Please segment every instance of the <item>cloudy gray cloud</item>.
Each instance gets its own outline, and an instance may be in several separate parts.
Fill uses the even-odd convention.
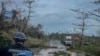
[[[37,7],[35,9],[37,15],[41,15],[39,16],[38,16],[35,18],[34,18],[32,22],[34,23],[32,24],[35,24],[40,23],[44,25],[44,28],[47,28],[49,32],[54,32],[61,31],[65,32],[68,31],[72,31],[73,30],[73,26],[72,23],[80,22],[76,20],[75,17],[76,16],[78,15],[76,13],[71,11],[70,9],[79,9],[79,8],[83,11],[91,11],[96,8],[99,7],[91,3],[94,1],[92,0],[93,1],[89,0],[76,0],[78,1],[74,0],[38,0],[40,1],[36,2]],[[90,31],[88,30],[87,30],[88,32]],[[94,23],[96,23],[95,21]]]
[[[74,23],[80,23],[79,20],[78,20],[74,17],[77,16],[77,13],[71,11],[70,9],[81,9],[83,11],[92,11],[94,9],[99,7],[99,5],[96,5],[92,3],[94,1],[92,0],[35,0],[35,1],[32,6],[33,6],[33,9],[32,10],[36,12],[31,15],[35,16],[31,18],[30,23],[34,25],[41,24],[43,24],[44,28],[45,31],[47,29],[48,32],[60,32],[58,31],[64,32],[69,31],[73,31],[73,27],[74,28],[76,27],[71,24]],[[23,9],[27,10],[26,7],[25,3],[23,6],[22,2],[23,4],[22,0],[15,0],[16,4],[18,4],[18,8],[19,7]],[[90,29],[88,29],[87,32],[88,33],[90,34],[92,29],[92,32],[94,32],[97,28],[92,28]],[[93,20],[89,20],[89,22],[92,22],[94,24],[98,24],[97,22]],[[26,13],[28,12],[24,13],[24,14],[28,14]],[[14,7],[13,4],[12,6]],[[92,33],[92,35],[93,34],[95,33]]]

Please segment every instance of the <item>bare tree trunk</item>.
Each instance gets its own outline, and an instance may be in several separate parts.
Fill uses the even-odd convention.
[[[30,15],[32,12],[31,11],[32,7],[32,3],[35,1],[30,1],[30,0],[26,2],[30,5],[28,7],[29,9],[28,16],[25,23],[25,26],[24,26],[22,31],[24,32],[28,25],[28,23],[30,19]]]
[[[84,12],[82,12],[79,10],[75,10],[71,9],[73,10],[71,11],[78,12],[82,15],[76,18],[82,20],[82,23],[78,24],[74,24],[74,25],[82,28],[78,28],[81,30],[81,35],[80,42],[79,46],[81,47],[83,42],[84,32],[86,30],[85,27],[87,27],[86,24],[85,20],[86,22],[86,20],[89,16],[89,14]]]

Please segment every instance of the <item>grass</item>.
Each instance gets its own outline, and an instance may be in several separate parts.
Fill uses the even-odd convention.
[[[42,39],[40,39],[28,37],[27,42],[26,40],[25,46],[32,48],[42,47],[45,46],[46,40]]]
[[[95,43],[97,42],[94,43],[90,42],[83,44],[82,44],[81,48],[78,44],[80,43],[78,42],[74,42],[73,45],[73,49],[72,47],[71,51],[78,52],[85,52],[87,56],[99,56],[100,54],[100,45],[96,45]]]
[[[66,53],[62,51],[57,51],[59,52],[54,52],[54,56],[66,56],[67,54]]]

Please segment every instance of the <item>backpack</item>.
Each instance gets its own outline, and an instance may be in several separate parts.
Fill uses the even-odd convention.
[[[28,50],[19,50],[13,49],[9,49],[9,52],[12,53],[13,56],[33,56],[32,52]]]

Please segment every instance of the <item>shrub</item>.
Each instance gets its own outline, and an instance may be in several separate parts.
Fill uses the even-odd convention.
[[[3,46],[11,44],[12,41],[8,38],[1,36],[0,37],[0,47]]]
[[[67,54],[66,53],[62,51],[57,51],[59,52],[55,52],[54,55],[55,56],[61,56],[59,55],[63,56],[66,56]]]

